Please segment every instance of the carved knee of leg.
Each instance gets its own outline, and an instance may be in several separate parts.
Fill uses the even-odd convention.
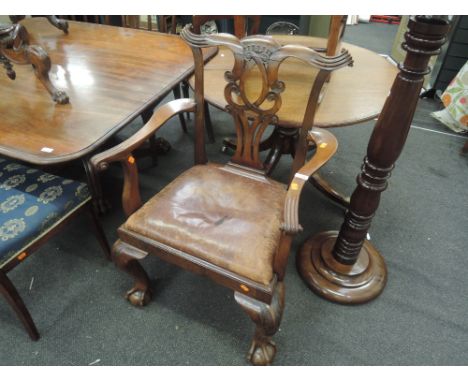
[[[275,292],[272,300],[269,305],[237,292],[235,294],[235,299],[244,310],[256,324],[256,328],[253,340],[247,356],[250,362],[255,365],[268,365],[272,363],[276,352],[276,346],[271,337],[275,334],[279,327],[284,306],[284,287],[283,283],[279,283]]]

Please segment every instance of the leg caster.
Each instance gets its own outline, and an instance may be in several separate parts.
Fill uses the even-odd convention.
[[[284,307],[284,283],[279,282],[270,305],[254,299],[238,292],[235,292],[235,298],[237,302],[248,315],[256,325],[254,337],[249,351],[247,355],[248,360],[254,365],[269,365],[272,363],[276,353],[276,344],[272,341],[271,337],[275,334],[279,327]]]
[[[135,285],[127,292],[126,297],[132,305],[139,306],[145,306],[151,301],[152,295],[149,278],[146,272],[138,261],[146,257],[147,253],[142,251],[119,240],[114,245],[112,258],[117,267],[132,276],[135,280]]]

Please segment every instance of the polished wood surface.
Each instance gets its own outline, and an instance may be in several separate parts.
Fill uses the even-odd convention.
[[[431,56],[438,55],[450,26],[448,22],[440,19],[418,16],[410,19],[403,48],[407,52],[404,62],[399,65],[400,71],[393,84],[392,88],[370,138],[361,173],[357,176],[357,186],[351,197],[349,209],[339,232],[330,231],[316,235],[308,239],[302,247],[297,258],[298,269],[303,279],[312,290],[324,298],[338,303],[355,304],[370,301],[381,293],[386,283],[387,274],[384,261],[380,253],[366,238],[367,233],[379,205],[381,193],[386,190],[395,163],[402,151],[408,134],[424,80],[424,76],[430,72],[428,63]]]
[[[36,78],[31,67],[16,66],[17,78],[13,82],[5,76],[0,76],[0,112],[2,117],[0,121],[0,154],[38,164],[47,164],[63,162],[82,157],[89,153],[148,108],[156,103],[180,81],[193,72],[193,56],[187,45],[177,36],[111,26],[69,21],[69,33],[65,34],[51,25],[43,18],[22,20],[30,34],[31,42],[41,45],[48,53],[52,62],[50,77],[56,87],[66,91],[71,101],[66,105],[56,105]],[[207,55],[216,53],[213,48]]]
[[[348,50],[354,61],[354,66],[345,70],[341,70],[335,73],[327,85],[325,93],[315,118],[314,126],[326,128],[351,125],[377,117],[381,110],[398,70],[389,61],[372,51],[347,43],[342,43],[341,47]],[[283,105],[278,114],[281,126],[299,127],[302,123],[309,90],[304,84],[309,84],[317,71],[298,61],[291,59],[280,71],[279,77],[288,84],[283,94]],[[233,57],[228,49],[220,48],[218,54],[206,65],[205,78],[205,98],[211,104],[222,109],[226,106],[223,90],[218,83],[224,83],[224,72],[233,66]],[[282,44],[289,43],[300,44],[308,46],[326,48],[327,39],[304,36],[272,36]],[[259,87],[253,84],[252,91]],[[193,86],[193,77],[190,84]]]

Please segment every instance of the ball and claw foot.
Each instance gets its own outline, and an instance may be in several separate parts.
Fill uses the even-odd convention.
[[[273,361],[276,354],[276,345],[269,337],[261,339],[255,338],[252,342],[252,344],[247,356],[247,358],[250,362],[252,364],[256,366],[264,366],[271,365]]]
[[[135,288],[133,288],[127,292],[126,297],[127,299],[132,305],[140,307],[145,306],[150,302],[152,298],[152,294],[150,290],[142,290]]]
[[[272,364],[277,348],[275,344],[272,340],[272,336],[276,333],[279,327],[284,307],[284,286],[283,282],[278,282],[270,304],[257,300],[251,297],[235,291],[235,300],[248,315],[256,325],[255,332],[251,346],[247,355],[247,359],[254,365],[259,366],[263,366]]]

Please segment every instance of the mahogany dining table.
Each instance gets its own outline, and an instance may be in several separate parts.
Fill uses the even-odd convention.
[[[55,87],[66,92],[69,97],[69,104],[56,104],[35,75],[31,65],[14,65],[17,77],[14,81],[0,72],[0,155],[38,165],[50,165],[82,159],[89,176],[90,167],[87,160],[92,153],[133,120],[156,105],[180,82],[192,74],[194,68],[192,52],[179,36],[154,32],[97,24],[69,21],[68,35],[54,27],[44,18],[27,18],[21,21],[29,33],[30,44],[36,44],[44,48],[53,63],[49,75]],[[215,54],[215,48],[204,52],[207,59]]]
[[[348,43],[341,43],[340,48],[348,50],[353,58],[354,63],[352,67],[339,70],[333,73],[329,81],[325,86],[322,98],[314,120],[314,125],[321,128],[344,127],[353,125],[376,118],[379,114],[389,93],[392,84],[398,72],[398,68],[386,58],[370,50]],[[280,68],[279,78],[285,82],[286,86],[282,96],[282,106],[278,113],[280,134],[284,136],[298,130],[302,122],[310,90],[311,77],[316,75],[316,70],[310,66],[298,60],[291,59],[284,62]],[[226,104],[224,97],[224,87],[219,84],[224,82],[224,73],[232,68],[234,60],[231,52],[225,48],[220,48],[216,56],[205,65],[204,84],[205,101],[224,111]],[[327,40],[323,38],[293,35],[275,35],[271,37],[283,44],[297,44],[315,48],[325,48]],[[347,208],[350,199],[342,195],[338,192],[323,178],[317,172],[310,181],[320,190],[335,201]],[[276,138],[269,137],[263,146],[275,156],[266,160],[275,165],[282,154],[281,150],[291,145],[284,145],[280,138],[271,144]],[[256,95],[255,79],[246,92]],[[190,85],[193,86],[193,76],[190,80]],[[277,134],[278,129],[272,133]]]

